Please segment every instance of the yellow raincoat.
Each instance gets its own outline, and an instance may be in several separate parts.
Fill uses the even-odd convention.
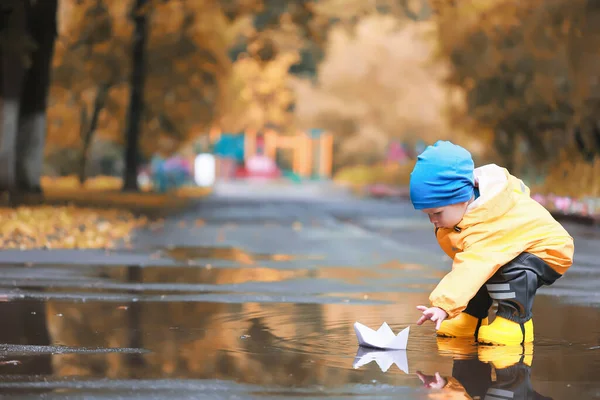
[[[507,169],[491,164],[475,169],[475,179],[479,187],[480,197],[470,204],[461,222],[454,228],[439,228],[436,233],[437,240],[446,254],[453,259],[452,271],[445,276],[430,295],[431,305],[444,309],[448,314],[448,318],[453,318],[466,308],[468,302],[499,268],[506,264],[523,252],[531,253],[541,258],[552,268],[561,275],[571,266],[574,252],[573,238],[569,234],[550,214],[544,207],[530,197],[529,188],[519,179],[509,174]]]

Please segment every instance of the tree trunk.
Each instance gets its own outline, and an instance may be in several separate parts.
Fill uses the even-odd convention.
[[[145,47],[147,39],[147,18],[143,8],[146,4],[148,0],[136,0],[133,10],[133,17],[135,24],[133,43],[132,74],[130,84],[131,92],[128,113],[128,124],[126,133],[125,162],[125,167],[123,181],[123,190],[128,191],[138,191],[137,177],[139,160],[138,157],[138,146],[140,134],[140,124],[143,113],[143,95],[145,72]]]
[[[87,161],[87,149],[86,141],[87,137],[90,133],[90,130],[88,120],[88,116],[87,105],[83,103],[80,110],[80,136],[83,143],[79,161],[78,178],[82,187],[84,183],[86,178],[85,168]]]
[[[19,108],[19,103],[25,67],[20,49],[14,41],[23,39],[27,35],[25,6],[23,2],[14,2],[2,10],[11,20],[4,23],[3,38],[7,41],[0,48],[0,169],[0,192],[13,191],[16,185],[16,157]]]
[[[88,126],[87,119],[87,110],[85,104],[82,109],[81,128],[83,145],[81,155],[79,173],[79,180],[82,185],[85,182],[86,176],[85,172],[89,155],[89,150],[93,135],[96,129],[100,112],[104,107],[110,84],[104,84],[98,88],[91,119]]]
[[[27,22],[29,31],[38,48],[31,55],[31,66],[27,71],[20,99],[19,130],[17,137],[16,183],[18,191],[28,193],[41,193],[40,183],[44,154],[46,131],[46,113],[47,97],[50,84],[50,72],[55,40],[57,35],[57,0],[46,0],[25,3],[28,8]]]

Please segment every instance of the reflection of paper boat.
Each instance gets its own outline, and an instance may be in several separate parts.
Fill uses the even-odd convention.
[[[355,369],[359,368],[373,361],[375,361],[383,373],[387,372],[391,365],[396,364],[399,369],[405,373],[409,374],[408,364],[406,350],[398,350],[390,351],[367,349],[359,346],[353,365]]]
[[[386,350],[404,350],[407,348],[407,344],[410,326],[399,332],[397,337],[385,321],[380,328],[376,331],[358,322],[355,322],[354,327],[359,345],[362,346]]]

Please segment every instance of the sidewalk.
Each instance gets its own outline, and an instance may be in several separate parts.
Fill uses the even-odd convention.
[[[352,196],[350,190],[340,185],[333,184],[332,182],[327,180],[315,181],[306,180],[301,183],[293,183],[286,179],[273,180],[261,179],[257,178],[255,179],[241,179],[228,181],[224,180],[216,182],[213,189],[213,194],[218,197],[222,197],[231,199],[248,198],[258,199],[281,200],[291,199],[298,200],[349,200]]]

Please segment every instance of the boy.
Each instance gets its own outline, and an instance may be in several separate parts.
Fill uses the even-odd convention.
[[[452,271],[445,276],[430,295],[431,307],[417,306],[423,314],[417,322],[419,326],[427,320],[435,322],[438,335],[453,337],[474,337],[480,343],[503,345],[512,345],[533,342],[532,304],[537,289],[543,285],[550,285],[571,266],[574,252],[573,239],[545,208],[530,197],[528,188],[505,169],[493,164],[483,166],[475,169],[471,155],[467,150],[448,141],[439,141],[419,155],[410,180],[410,196],[414,208],[427,214],[435,229],[435,234],[440,246],[453,260]],[[498,312],[495,320],[489,325],[487,315],[493,300],[498,301]]]

